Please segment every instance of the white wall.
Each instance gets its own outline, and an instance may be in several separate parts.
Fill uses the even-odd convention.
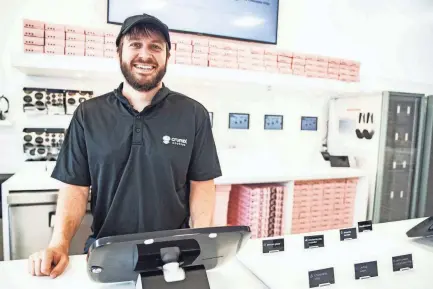
[[[432,6],[426,1],[411,2],[411,8],[402,6],[403,1],[387,1],[388,5],[381,5],[371,1],[348,1],[280,0],[280,10],[279,47],[309,53],[314,53],[358,60],[362,62],[361,71],[362,79],[370,79],[382,81],[386,78],[396,79],[423,89],[422,83],[433,84],[428,76],[433,74],[433,61],[428,49],[433,43],[430,36],[433,28],[426,16],[420,16],[432,11]],[[203,103],[209,110],[214,112],[214,133],[219,149],[235,146],[239,150],[253,147],[262,148],[267,145],[278,146],[273,152],[294,155],[294,164],[319,149],[325,133],[327,114],[327,97],[332,96],[329,92],[295,91],[289,88],[267,91],[266,88],[249,85],[236,86],[223,84],[197,85],[186,84],[171,87],[187,94]],[[1,58],[0,75],[0,93],[4,93],[11,99],[13,119],[21,119],[22,114],[20,89],[25,85],[60,88],[93,89],[97,95],[113,89],[118,84],[87,81],[56,80],[41,78],[26,78],[10,66],[10,53],[14,51],[20,41],[22,18],[38,19],[49,22],[104,28],[111,27],[106,22],[106,0],[84,0],[66,1],[44,0],[32,1],[26,0],[4,2],[0,14],[0,24],[11,29],[0,29],[0,54]],[[0,128],[1,153],[0,158],[0,173],[13,173],[20,167],[21,151],[20,128],[16,126],[11,128]],[[251,129],[247,131],[227,131],[228,112],[249,112],[251,116]],[[284,132],[270,131],[263,131],[263,117],[264,113],[285,114]],[[300,115],[315,115],[319,117],[319,132],[300,132]]]

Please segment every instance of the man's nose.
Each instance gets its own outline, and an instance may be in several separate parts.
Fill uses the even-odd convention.
[[[142,47],[139,51],[139,56],[144,59],[149,58],[153,57],[152,56],[152,55],[147,47]]]

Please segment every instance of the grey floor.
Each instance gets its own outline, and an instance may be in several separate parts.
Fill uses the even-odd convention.
[[[4,260],[3,253],[3,236],[2,223],[2,219],[0,219],[0,261],[3,261]]]

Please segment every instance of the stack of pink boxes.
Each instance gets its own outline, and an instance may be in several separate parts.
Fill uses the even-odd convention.
[[[348,227],[353,225],[354,206],[357,187],[357,179],[339,179],[335,180],[311,181],[299,181],[295,182],[293,201],[292,222],[292,233],[303,233],[320,231]]]
[[[109,30],[105,31],[97,29],[87,28],[60,24],[46,23],[40,21],[24,19],[23,23],[24,27],[24,52],[41,53],[61,55],[78,56],[101,57],[112,58],[116,57],[116,49],[115,40],[118,34],[113,30]]]
[[[214,214],[213,221],[214,226],[227,226],[227,217],[229,200],[231,188],[231,185],[217,185],[216,188],[216,202]]]
[[[170,62],[179,64],[256,71],[263,71],[281,74],[290,74],[307,77],[332,79],[349,82],[360,82],[360,63],[352,60],[343,59],[295,52],[278,49],[270,45],[252,43],[230,40],[224,40],[215,38],[177,33],[170,33],[172,45]],[[83,56],[115,58],[116,54],[115,38],[118,32],[97,30],[58,24],[50,24],[33,20],[24,20],[24,52],[30,52],[54,54],[64,54],[74,56]]]
[[[49,23],[45,23],[45,42],[44,53],[51,54],[64,55],[65,53],[65,48],[66,44],[65,37],[65,26],[63,25]]]
[[[232,191],[230,195],[228,218],[228,225],[245,225],[250,227],[252,234],[252,238],[261,238],[284,235],[284,187],[268,185],[256,185],[252,186],[240,185],[232,186]]]
[[[24,51],[34,53],[44,53],[45,35],[45,23],[38,21],[28,20],[24,20],[23,27],[23,33]]]

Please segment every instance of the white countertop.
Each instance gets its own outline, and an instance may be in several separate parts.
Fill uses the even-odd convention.
[[[433,270],[433,240],[421,242],[408,238],[405,232],[424,219],[418,219],[380,224],[373,224],[373,232],[358,233],[358,239],[349,241],[341,242],[339,238],[339,230],[334,230],[317,233],[325,235],[325,248],[305,250],[303,237],[317,234],[311,233],[303,235],[291,235],[285,237],[285,251],[266,255],[261,254],[261,240],[251,240],[238,257],[252,272],[268,286],[273,289],[300,289],[309,288],[308,271],[334,267],[335,279],[336,283],[329,288],[339,289],[355,289],[359,288],[380,289],[388,288],[397,289],[428,289],[432,288],[431,278]],[[379,277],[362,280],[354,280],[354,263],[377,261]],[[392,256],[413,254],[414,269],[410,271],[392,272]],[[430,245],[425,244],[430,241]]]
[[[340,289],[355,289],[359,288],[380,289],[388,288],[397,289],[432,289],[431,278],[433,263],[433,240],[417,240],[406,237],[405,232],[424,219],[411,220],[373,225],[373,232],[358,233],[358,239],[344,242],[339,241],[339,230],[334,230],[316,233],[325,235],[325,248],[320,248],[309,250],[303,249],[303,235],[289,235],[285,237],[285,252],[262,255],[261,250],[261,239],[250,240],[238,255],[238,259],[220,268],[208,272],[209,281],[212,289],[237,288],[308,289],[308,271],[334,267],[336,283],[329,288]],[[71,257],[69,266],[64,274],[53,280],[48,277],[32,277],[27,272],[27,260],[0,262],[0,288],[13,289],[30,288],[34,289],[45,288],[79,289],[114,288],[135,288],[134,283],[105,284],[95,283],[88,278],[86,271],[85,255]],[[378,261],[378,277],[362,280],[354,280],[354,263]],[[392,272],[392,256],[413,254],[414,269],[408,271],[398,272]]]
[[[22,289],[26,288],[39,289],[49,289],[53,288],[70,289],[108,289],[112,288],[121,289],[130,289],[137,288],[133,282],[107,284],[94,282],[87,276],[86,267],[85,255],[70,256],[70,262],[65,272],[55,279],[33,276],[27,273],[27,260],[23,260],[0,262],[0,288],[5,289]],[[235,260],[217,269],[208,271],[208,277],[211,289],[241,288],[258,289],[266,289],[268,288],[245,267],[239,261]]]

